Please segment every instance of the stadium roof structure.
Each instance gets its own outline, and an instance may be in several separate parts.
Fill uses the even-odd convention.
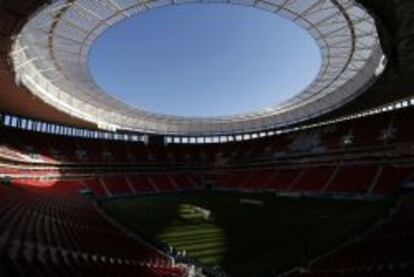
[[[17,81],[45,102],[70,115],[97,124],[101,129],[112,130],[120,129],[141,132],[174,135],[206,135],[227,134],[263,130],[300,122],[322,115],[344,105],[366,90],[377,78],[384,68],[384,56],[374,18],[362,6],[352,0],[224,0],[203,1],[183,0],[56,0],[42,8],[30,18],[16,37],[10,54]],[[319,46],[322,58],[322,63],[318,75],[312,83],[300,93],[285,102],[268,109],[242,115],[219,117],[184,117],[154,113],[133,107],[110,96],[97,85],[89,72],[88,61],[89,51],[99,35],[116,23],[141,12],[169,5],[177,5],[187,3],[227,3],[253,7],[265,10],[293,21],[309,32]]]

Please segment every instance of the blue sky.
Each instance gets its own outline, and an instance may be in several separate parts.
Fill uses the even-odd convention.
[[[253,8],[216,4],[189,4],[162,8],[148,11],[130,18],[112,27],[97,40],[90,54],[90,69],[95,80],[104,90],[117,98],[134,106],[150,111],[183,116],[208,116],[233,115],[269,107],[289,98],[299,92],[314,79],[320,67],[320,54],[317,46],[311,37],[303,30],[291,22],[276,15]]]

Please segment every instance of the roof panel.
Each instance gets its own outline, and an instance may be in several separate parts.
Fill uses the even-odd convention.
[[[43,9],[28,22],[16,38],[14,49],[23,49],[22,53],[11,55],[18,79],[42,99],[61,110],[83,119],[104,125],[135,130],[151,130],[156,132],[186,135],[228,133],[249,129],[254,130],[296,122],[329,111],[342,104],[344,99],[351,99],[360,93],[360,89],[373,78],[377,78],[374,73],[383,55],[380,45],[374,19],[352,0],[231,0],[230,4],[239,4],[264,9],[293,21],[303,27],[315,39],[321,50],[322,64],[318,75],[314,81],[298,95],[272,108],[257,112],[229,117],[191,118],[159,114],[141,110],[114,99],[96,85],[89,72],[87,63],[89,50],[98,36],[113,24],[135,14],[166,5],[201,1],[173,0],[143,1],[139,0],[103,0],[99,1],[73,0],[73,4],[66,4],[66,1],[56,1]],[[210,0],[206,2],[230,2],[222,0]]]

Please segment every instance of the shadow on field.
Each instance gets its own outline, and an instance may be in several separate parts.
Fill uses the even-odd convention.
[[[266,276],[284,271],[295,265],[304,264],[308,259],[331,249],[345,240],[352,237],[377,220],[388,208],[390,203],[386,201],[366,201],[276,198],[274,194],[256,195],[247,195],[231,193],[211,193],[174,194],[107,201],[104,206],[122,221],[141,233],[169,244],[206,264],[218,264],[231,276],[250,276],[254,273],[258,276]],[[252,205],[242,205],[239,198],[247,198],[263,201],[263,208]],[[261,269],[264,274],[257,274]],[[268,267],[269,271],[263,270]]]

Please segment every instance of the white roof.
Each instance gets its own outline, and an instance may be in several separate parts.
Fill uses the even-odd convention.
[[[29,20],[15,40],[11,55],[17,81],[25,86],[44,101],[69,114],[98,124],[102,129],[124,129],[150,133],[189,135],[229,134],[239,132],[255,131],[298,122],[326,113],[350,101],[363,91],[376,77],[378,68],[383,57],[375,22],[367,12],[353,0],[210,0],[204,1],[182,0],[58,0],[42,8]],[[299,94],[284,102],[271,108],[259,112],[223,117],[182,117],[155,113],[138,109],[111,97],[96,84],[90,74],[88,64],[88,54],[96,38],[114,24],[136,14],[168,5],[177,5],[186,3],[226,3],[249,6],[265,10],[291,20],[308,31],[319,45],[322,58],[322,64],[316,79]]]

